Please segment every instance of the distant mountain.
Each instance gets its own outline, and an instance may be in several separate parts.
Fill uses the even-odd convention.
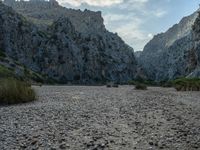
[[[198,12],[196,12],[191,15],[182,19],[179,23],[170,28],[167,32],[156,35],[145,47],[142,53],[138,59],[139,61],[140,66],[142,66],[146,73],[149,79],[158,81],[174,79],[178,77],[186,76],[190,74],[195,70],[196,66],[196,62],[194,46],[194,40],[192,27],[198,15]]]
[[[0,49],[9,59],[14,61],[36,73],[60,83],[80,83],[85,84],[100,83],[109,81],[122,82],[126,82],[134,78],[136,73],[137,67],[133,49],[126,44],[118,35],[107,31],[103,23],[103,19],[100,12],[94,12],[87,10],[84,11],[69,9],[59,6],[57,2],[53,0],[48,2],[44,1],[36,1],[32,0],[29,2],[25,1],[17,2],[10,0],[4,3],[12,7],[6,6],[0,2]],[[5,65],[5,58],[1,63]]]

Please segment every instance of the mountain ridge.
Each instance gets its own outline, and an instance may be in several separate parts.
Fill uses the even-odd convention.
[[[154,37],[150,42],[146,44],[142,53],[138,59],[139,60],[139,64],[143,67],[149,79],[158,81],[167,80],[171,80],[175,79],[179,77],[187,76],[190,72],[189,63],[189,56],[190,52],[193,48],[193,44],[192,27],[198,15],[198,11],[196,11],[196,12],[189,16],[183,18],[179,23],[174,25],[170,28],[164,33],[159,34],[155,36]]]
[[[82,14],[81,11],[63,9],[71,15],[70,11],[77,12],[77,16],[80,14],[87,18],[85,22],[81,19],[79,24],[76,19],[72,20],[68,15],[62,15],[55,19],[52,24],[44,28],[30,22],[30,20],[27,21],[27,16],[19,15],[9,7],[2,4],[0,4],[1,9],[0,14],[1,21],[0,24],[1,27],[0,32],[3,32],[0,36],[0,49],[3,49],[8,56],[18,61],[23,65],[38,73],[40,73],[61,83],[69,83],[92,84],[112,81],[115,82],[126,82],[133,79],[136,73],[136,68],[137,64],[134,55],[133,49],[126,44],[122,39],[115,34],[107,31],[102,23],[103,23],[102,17],[93,19],[93,17],[89,14],[97,14],[87,10]],[[98,11],[97,13],[98,17],[100,14]],[[77,28],[78,24],[81,27]]]

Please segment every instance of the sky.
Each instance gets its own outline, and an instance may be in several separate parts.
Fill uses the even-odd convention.
[[[133,47],[135,51],[141,51],[147,42],[151,40],[153,36],[159,33],[164,32],[172,26],[180,21],[183,17],[191,14],[199,8],[200,0],[58,0],[61,5],[70,8],[80,9],[82,10],[87,9],[95,11],[101,11],[104,19],[104,23],[107,29],[112,32],[116,33],[128,44]]]

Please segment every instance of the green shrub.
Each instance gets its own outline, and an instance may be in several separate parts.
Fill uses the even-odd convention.
[[[109,84],[106,85],[107,88],[111,88],[113,86]]]
[[[13,74],[15,74],[13,70],[6,67],[2,65],[0,65],[0,76],[1,78],[8,77],[14,77],[15,75]]]
[[[43,31],[38,31],[38,34],[42,37],[48,37],[48,33],[47,33]]]
[[[23,103],[32,101],[36,99],[36,95],[34,91],[31,87],[32,86],[24,82],[16,80],[17,79],[8,78],[10,79],[0,79],[0,103],[3,104],[10,104]]]
[[[117,88],[120,86],[118,84],[114,83],[112,86],[112,87]]]
[[[5,53],[1,50],[0,51],[0,57],[5,58],[6,57]]]
[[[173,82],[171,81],[162,81],[158,84],[162,87],[168,88],[173,87]]]
[[[134,85],[138,84],[138,83],[147,85],[152,86],[156,86],[160,85],[156,82],[151,80],[144,80],[140,79],[140,80],[137,79],[135,80],[128,81],[129,86],[130,85]]]
[[[135,89],[138,90],[147,90],[147,86],[145,84],[137,83],[136,82]]]
[[[5,53],[0,49],[0,61],[4,61],[6,57]]]
[[[177,79],[173,81],[173,84],[176,90],[179,91],[200,91],[200,78],[179,78],[181,79]]]
[[[30,79],[36,82],[43,83],[44,82],[44,78],[46,78],[41,75],[29,69],[25,66],[24,67],[24,72],[25,78]]]
[[[114,88],[118,88],[119,86],[119,84],[111,82],[109,83],[107,83],[106,87],[109,88],[113,87]]]
[[[127,82],[129,83],[127,84],[131,85],[135,85],[136,83],[136,81],[132,80]]]

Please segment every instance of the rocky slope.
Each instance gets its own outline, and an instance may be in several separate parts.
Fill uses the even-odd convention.
[[[194,61],[192,61],[195,67],[194,70],[189,76],[194,77],[200,77],[200,11],[199,14],[193,26],[193,31],[192,33],[194,42],[193,51],[193,58],[192,60]]]
[[[186,76],[192,72],[196,67],[194,48],[194,42],[192,30],[192,27],[197,17],[198,13],[196,11],[195,13],[189,16],[182,19],[179,23],[175,25],[167,31],[167,32],[156,35],[145,47],[141,55],[138,60],[140,64],[144,69],[149,79],[160,81],[163,80],[167,80],[177,78],[177,77]]]
[[[100,12],[92,12],[87,10],[83,12],[79,10],[66,9],[58,5],[50,5],[50,2],[41,2],[42,6],[37,3],[21,2],[17,2],[12,7],[19,12],[19,10],[14,7],[20,7],[22,16],[18,14],[10,8],[0,3],[0,48],[5,53],[7,57],[11,58],[17,61],[21,64],[34,71],[62,83],[83,83],[87,84],[110,81],[121,82],[125,82],[134,78],[136,71],[136,63],[133,50],[121,40],[121,38],[114,34],[106,30],[103,24],[103,20]]]
[[[39,72],[40,68],[37,63],[33,61],[33,58],[36,53],[34,50],[37,42],[38,42],[43,38],[39,36],[39,32],[35,26],[28,22],[27,22],[25,18],[15,13],[11,8],[7,7],[1,3],[0,4],[0,47],[1,57],[0,61],[1,69],[2,67],[1,72],[5,72],[3,71],[8,70],[12,72],[5,76],[9,76],[12,74],[13,77],[14,75],[24,78],[22,77],[28,76],[24,74],[26,74],[28,69],[30,73],[32,69]],[[0,76],[2,77],[2,73]]]

